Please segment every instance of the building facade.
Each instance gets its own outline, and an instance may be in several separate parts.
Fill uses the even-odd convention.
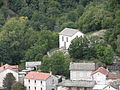
[[[71,41],[77,37],[82,37],[85,35],[83,33],[76,29],[66,28],[64,30],[59,33],[59,48],[68,49],[70,44],[71,44]]]
[[[30,72],[25,76],[24,80],[24,84],[27,88],[27,90],[56,90],[56,86],[58,83],[58,78],[56,76],[52,75],[49,73],[34,72]]]
[[[18,65],[10,65],[6,64],[0,67],[0,88],[3,88],[3,81],[6,76],[8,73],[12,73],[16,80],[17,82],[18,80]]]
[[[96,68],[95,63],[70,63],[70,80],[92,80],[92,71],[96,69],[94,68]]]

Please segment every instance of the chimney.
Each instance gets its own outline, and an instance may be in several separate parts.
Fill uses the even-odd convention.
[[[2,63],[1,61],[0,66],[3,66],[3,62]]]
[[[50,75],[52,75],[52,71],[50,71]]]

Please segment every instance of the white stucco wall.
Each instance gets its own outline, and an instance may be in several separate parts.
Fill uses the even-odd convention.
[[[59,86],[58,85],[57,90],[68,90],[68,88],[66,87]]]
[[[92,80],[92,71],[70,71],[70,80]]]
[[[53,90],[52,89],[56,90],[56,84],[58,84],[58,79],[54,76],[49,77],[47,80],[37,80],[36,79],[36,83],[35,84],[35,79],[27,79],[25,77],[24,82],[24,84],[27,88],[27,90],[31,90],[35,90],[35,86],[36,88],[36,90],[40,90],[41,90],[42,87],[42,90]],[[30,82],[28,81],[30,80]],[[53,81],[54,79],[54,83]],[[42,81],[42,83],[40,82]],[[30,89],[29,88],[30,86]]]
[[[80,32],[78,32],[72,36],[59,35],[59,48],[60,48],[64,47],[64,43],[66,43],[66,48],[64,49],[68,49],[70,44],[71,44],[71,41],[77,37],[78,37],[82,36],[83,38],[84,34]],[[64,39],[65,40],[62,40],[62,36]],[[68,37],[68,41],[67,43],[67,39]]]
[[[99,72],[98,72],[94,74],[93,73],[93,78],[96,82],[98,84],[106,84],[106,75],[103,74]]]
[[[27,90],[31,90],[35,90],[35,86],[36,88],[36,90],[40,90],[41,90],[42,87],[42,90],[47,90],[46,89],[46,81],[42,80],[37,80],[36,79],[36,84],[34,79],[33,79],[24,79],[24,84],[27,88]],[[30,80],[30,82],[28,81]],[[41,84],[41,82],[42,82],[42,83]],[[30,89],[29,88],[30,86]]]
[[[3,87],[3,81],[6,76],[6,74],[10,73],[14,74],[13,75],[16,79],[17,82],[18,80],[18,73],[13,71],[14,70],[8,69],[5,70],[1,72],[0,73],[0,87]]]
[[[118,90],[110,86],[108,86],[102,90]]]

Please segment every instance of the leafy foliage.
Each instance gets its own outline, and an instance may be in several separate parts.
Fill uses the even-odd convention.
[[[49,56],[44,56],[43,58],[43,62],[41,68],[43,72],[50,72],[50,71],[54,74],[58,75],[62,75],[68,77],[69,77],[69,67],[70,59],[66,57],[65,57],[63,53],[59,51],[55,51],[57,52],[54,52],[52,56],[48,57]]]
[[[9,90],[11,90],[12,85],[15,83],[15,78],[12,73],[8,73],[7,75],[6,73],[6,76],[3,81],[3,87]]]
[[[87,60],[96,59],[102,62],[103,63],[108,64],[112,64],[113,60],[114,52],[111,46],[107,45],[102,41],[101,41],[95,37],[81,37],[79,38],[75,38],[77,39],[73,40],[69,48],[69,52],[71,57],[78,59],[86,60],[87,58]]]
[[[11,90],[26,90],[26,87],[22,84],[23,83],[17,82],[12,85]]]

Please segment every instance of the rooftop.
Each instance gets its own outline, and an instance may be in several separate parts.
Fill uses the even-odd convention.
[[[116,73],[112,74],[108,74],[107,77],[109,79],[120,79],[120,73]]]
[[[78,32],[80,32],[78,29],[66,28],[62,30],[59,34],[63,35],[72,36]],[[82,33],[82,32],[81,31],[81,33]]]
[[[94,74],[98,72],[103,73],[101,74],[107,75],[108,74],[108,70],[107,70],[103,67],[99,67],[97,70],[93,71],[93,75]]]
[[[120,71],[120,63],[113,63],[112,65],[108,65],[107,67],[109,71]]]
[[[72,70],[83,70],[88,71],[91,70],[89,71],[95,70],[96,66],[95,68],[95,63],[70,63],[70,65],[69,69]]]
[[[12,65],[6,64],[0,67],[0,72],[1,72],[7,69],[11,69],[17,72],[18,70],[18,65]]]
[[[26,62],[26,68],[29,67],[34,67],[40,65],[41,65],[41,61],[36,61],[32,62]]]
[[[66,80],[62,81],[60,84],[59,82],[59,86],[72,87],[92,87],[96,84],[95,83],[94,81],[80,80]]]
[[[46,73],[38,72],[29,72],[25,77],[27,79],[31,79],[42,80],[46,80],[52,75],[50,73]]]

